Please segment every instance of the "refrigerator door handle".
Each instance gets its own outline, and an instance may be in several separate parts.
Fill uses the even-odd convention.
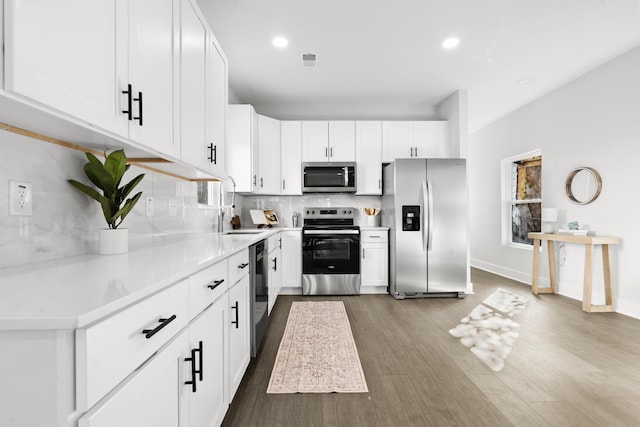
[[[428,229],[426,241],[427,241],[427,250],[431,250],[432,245],[433,225],[434,212],[433,209],[434,206],[433,201],[433,191],[431,181],[427,180],[426,185],[428,196],[427,200],[428,204],[427,203],[428,225]]]
[[[421,205],[422,213],[422,222],[421,226],[422,232],[422,249],[425,253],[428,249],[428,230],[427,230],[429,211],[430,206],[428,204],[428,185],[426,181],[422,181],[421,185],[422,195]]]

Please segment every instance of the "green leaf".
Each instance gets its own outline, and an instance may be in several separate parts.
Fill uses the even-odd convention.
[[[117,218],[115,214],[117,212],[118,208],[113,201],[103,197],[100,201],[104,217],[106,221],[110,228],[117,228],[117,226],[114,226]]]
[[[139,192],[132,198],[127,200],[124,205],[114,216],[114,221],[120,216],[120,223],[122,222],[142,196],[143,192]]]
[[[115,184],[112,175],[106,170],[101,166],[103,165],[97,166],[92,163],[86,163],[84,169],[85,173],[92,183],[102,190],[103,190],[105,196],[111,199],[115,189]]]
[[[119,196],[121,200],[124,200],[129,194],[137,185],[144,177],[144,174],[139,175],[133,179],[123,187],[121,189],[118,196]]]
[[[75,180],[71,179],[67,181],[73,186],[90,197],[99,202],[103,196],[100,194],[94,189],[86,185]]]
[[[96,156],[89,152],[86,152],[85,154],[90,163],[94,164],[97,166],[102,166],[102,163]]]
[[[116,150],[108,155],[106,159],[104,164],[104,168],[112,175],[114,183],[114,190],[118,187],[123,176],[126,170],[126,156],[123,150]]]

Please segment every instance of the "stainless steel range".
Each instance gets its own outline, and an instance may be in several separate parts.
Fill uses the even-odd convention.
[[[303,272],[302,285],[303,295],[360,295],[360,228],[354,225],[354,219],[357,212],[356,208],[311,208],[303,208]]]

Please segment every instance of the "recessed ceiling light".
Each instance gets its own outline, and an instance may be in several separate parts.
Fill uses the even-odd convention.
[[[533,79],[529,78],[526,78],[516,81],[517,86],[518,85],[527,85],[531,83],[532,83]]]
[[[286,38],[282,37],[274,37],[272,41],[273,45],[280,48],[285,47],[288,45],[288,41]]]
[[[445,49],[452,49],[459,45],[460,40],[454,36],[443,41],[442,46]]]

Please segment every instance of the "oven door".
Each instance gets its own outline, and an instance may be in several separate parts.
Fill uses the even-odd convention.
[[[303,274],[308,275],[316,274],[329,275],[360,275],[360,241],[359,230],[355,229],[343,230],[332,230],[312,229],[310,230],[303,230]]]

